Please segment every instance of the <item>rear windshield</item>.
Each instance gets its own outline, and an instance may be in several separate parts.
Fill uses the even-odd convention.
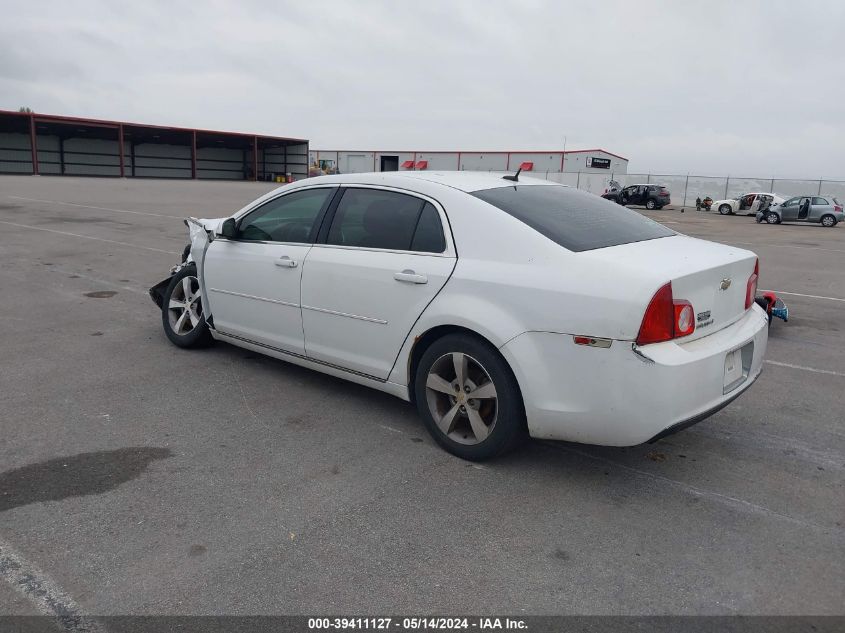
[[[594,195],[567,187],[538,185],[518,185],[478,191],[471,194],[511,215],[568,250],[578,252],[671,236],[674,232],[632,210]]]
[[[837,197],[833,197],[834,204],[839,205],[843,204],[840,201]]]

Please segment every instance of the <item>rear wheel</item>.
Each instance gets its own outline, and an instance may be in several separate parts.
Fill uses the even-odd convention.
[[[212,338],[204,316],[203,307],[195,264],[188,264],[173,276],[165,293],[162,305],[162,321],[165,332],[170,341],[179,347],[188,348],[205,346],[211,342]]]
[[[832,215],[827,214],[821,217],[820,221],[823,226],[827,227],[831,227],[836,226],[837,222],[836,218]]]
[[[419,413],[435,441],[447,451],[467,460],[480,461],[500,455],[517,446],[526,434],[525,412],[518,384],[509,366],[495,348],[479,338],[468,334],[449,334],[433,343],[424,353],[419,363],[414,379],[415,399]]]
[[[732,214],[732,209],[730,205],[726,204],[723,204],[719,206],[719,213],[723,215],[727,215]]]
[[[768,224],[780,224],[781,220],[777,214],[773,212],[769,212],[766,216],[766,220]]]
[[[648,199],[650,200],[647,200],[645,205],[647,209],[652,210],[653,210],[657,207],[656,202],[652,199]]]

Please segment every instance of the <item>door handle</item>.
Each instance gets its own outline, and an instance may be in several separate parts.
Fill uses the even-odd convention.
[[[426,275],[417,274],[412,269],[406,269],[401,272],[394,273],[394,279],[401,282],[420,284],[426,284],[428,280]]]
[[[298,263],[294,260],[292,260],[289,256],[285,255],[274,261],[277,266],[284,267],[293,268],[297,267]]]

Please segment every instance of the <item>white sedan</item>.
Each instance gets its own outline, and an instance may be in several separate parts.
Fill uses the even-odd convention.
[[[487,459],[513,447],[526,435],[619,447],[654,440],[711,415],[748,389],[760,373],[767,343],[767,315],[754,301],[758,272],[757,256],[746,250],[683,236],[635,212],[579,190],[542,181],[477,173],[403,172],[316,177],[281,187],[226,218],[188,221],[192,240],[184,262],[149,292],[162,309],[163,327],[171,342],[185,348],[220,340],[377,389],[414,403],[432,436],[444,449],[469,460]]]
[[[767,192],[750,192],[731,199],[719,200],[712,203],[711,208],[715,208],[720,214],[724,215],[735,214],[739,212],[744,212],[748,215],[756,215],[764,196],[770,198],[771,207],[782,203],[787,199],[779,194]]]

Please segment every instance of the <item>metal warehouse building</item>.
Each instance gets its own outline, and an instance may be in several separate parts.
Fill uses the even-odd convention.
[[[0,110],[0,173],[193,179],[276,180],[290,175],[295,180],[308,175],[308,140],[302,139],[80,118]]]
[[[526,172],[549,173],[577,172],[609,174],[626,174],[628,163],[626,158],[602,149],[562,151],[437,151],[433,152],[417,151],[361,151],[339,150],[312,150],[309,154],[309,164],[324,171],[338,171],[342,173],[354,173],[375,171],[432,170],[514,171],[520,167]]]

